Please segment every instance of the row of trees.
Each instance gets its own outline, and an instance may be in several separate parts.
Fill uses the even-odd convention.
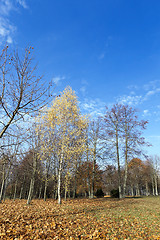
[[[110,109],[106,109],[105,115],[95,120],[91,119],[85,115],[81,114],[76,94],[69,86],[59,96],[55,96],[51,105],[47,107],[48,99],[51,95],[51,83],[48,87],[41,84],[41,78],[35,78],[35,68],[32,68],[32,59],[31,54],[32,48],[27,48],[24,56],[20,58],[17,52],[8,55],[8,47],[5,47],[0,57],[0,85],[1,95],[0,99],[1,131],[0,180],[1,184],[0,201],[6,196],[23,198],[27,198],[27,203],[29,204],[33,196],[41,198],[43,193],[44,201],[48,197],[58,198],[58,203],[61,204],[61,196],[68,197],[76,197],[77,194],[87,196],[93,198],[98,189],[102,189],[108,193],[111,186],[119,189],[119,197],[121,198],[130,193],[140,193],[139,185],[144,188],[144,181],[146,187],[144,193],[149,194],[150,187],[155,190],[154,194],[158,194],[158,181],[156,181],[158,175],[155,167],[148,165],[134,157],[143,156],[142,147],[147,144],[142,136],[143,131],[146,127],[147,121],[139,120],[135,109],[127,105],[116,104]],[[136,167],[150,169],[146,171],[150,178],[141,182],[133,180],[134,172],[133,166],[137,160]],[[142,179],[145,175],[143,171],[137,170]],[[112,179],[107,182],[111,174]],[[27,124],[23,123],[27,120]]]
[[[160,184],[159,179],[159,172],[157,166],[157,164],[160,160],[158,156],[155,156],[145,161],[140,160],[139,158],[134,158],[129,161],[128,166],[128,178],[126,186],[126,194],[130,196],[138,196],[143,195],[148,196],[150,195],[157,196],[160,190],[159,185]],[[103,179],[104,185],[104,190],[106,194],[110,194],[110,193],[113,189],[117,189],[118,183],[118,172],[115,166],[113,165],[108,165],[105,170],[103,175],[104,181]],[[121,174],[124,179],[125,173],[125,168],[123,168],[121,172]]]
[[[28,199],[28,204],[32,197],[46,200],[46,198],[51,198],[58,199],[58,191],[57,187],[58,181],[58,171],[54,168],[52,166],[48,172],[46,183],[46,173],[42,162],[39,158],[36,163],[36,170],[35,172],[34,159],[34,152],[28,152],[24,157],[22,161],[16,166],[11,166],[9,176],[5,182],[6,186],[3,193],[3,198],[8,197],[11,199],[19,198],[20,199]],[[68,173],[64,168],[61,178],[61,196],[66,199],[68,197],[92,197],[91,193],[92,189],[93,169],[94,169],[94,195],[98,196],[99,190],[103,190],[104,194],[109,196],[113,189],[117,191],[118,185],[118,172],[116,166],[112,165],[108,165],[102,170],[98,164],[95,165],[95,169],[93,167],[93,162],[89,161],[81,161],[76,169],[72,169],[72,172]],[[159,189],[159,184],[158,171],[155,167],[152,160],[143,161],[138,158],[133,158],[128,165],[128,178],[126,188],[126,195],[132,196],[149,195],[158,195]],[[121,176],[124,177],[125,168],[121,168]],[[6,161],[6,171],[9,171],[9,166]]]

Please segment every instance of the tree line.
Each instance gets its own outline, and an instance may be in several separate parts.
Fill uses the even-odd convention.
[[[52,83],[46,84],[41,77],[37,77],[36,72],[36,67],[33,66],[32,47],[26,48],[24,54],[20,54],[16,51],[10,52],[8,46],[4,46],[0,59],[0,114],[1,118],[0,125],[0,139],[1,143],[0,164],[0,182],[1,186],[0,195],[0,201],[4,200],[6,197],[13,198],[27,199],[28,205],[33,198],[53,198],[57,199],[60,205],[62,198],[82,196],[91,198],[105,194],[109,195],[112,190],[117,191],[118,197],[122,198],[128,195],[158,195],[158,169],[159,157],[148,158],[143,151],[143,147],[149,145],[143,136],[143,131],[146,129],[148,122],[143,120],[139,120],[136,110],[128,105],[118,104],[113,105],[109,110],[106,106],[105,114],[95,119],[81,113],[76,93],[68,86],[59,96],[53,96],[53,90]]]

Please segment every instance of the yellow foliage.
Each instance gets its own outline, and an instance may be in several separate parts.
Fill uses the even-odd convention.
[[[56,154],[60,159],[62,152],[63,154],[63,159],[68,161],[72,159],[73,160],[83,153],[85,151],[86,143],[85,145],[86,138],[85,134],[88,123],[88,118],[82,115],[78,106],[78,102],[77,97],[75,93],[71,87],[67,87],[61,94],[60,96],[54,99],[50,108],[46,109],[46,112],[41,119],[42,123],[41,124],[42,128],[41,133],[42,143],[43,141],[42,148],[42,153],[47,151],[53,153],[53,150]]]

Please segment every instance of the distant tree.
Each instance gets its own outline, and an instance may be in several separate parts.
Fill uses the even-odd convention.
[[[38,130],[37,132],[37,123],[34,123],[30,132],[30,148],[32,155],[31,153],[32,159],[32,173],[30,181],[30,186],[28,195],[27,204],[30,204],[31,201],[33,196],[34,189],[36,177],[37,167],[38,162],[40,159],[40,153],[39,155],[41,143],[40,142],[40,134]]]
[[[131,189],[131,194],[132,196],[137,195],[141,195],[140,189],[140,185],[142,188],[145,184],[145,174],[144,176],[145,170],[145,165],[143,161],[141,159],[137,158],[133,158],[128,164],[128,184],[130,185]],[[134,191],[135,188],[135,193]]]
[[[10,156],[6,155],[7,154],[2,154],[0,161],[0,167],[1,179],[1,183],[0,198],[0,204],[1,202],[2,201],[5,188],[6,184],[6,181],[8,177],[10,172],[11,164]]]
[[[159,169],[160,157],[156,155],[152,156],[150,156],[147,160],[147,164],[150,171],[149,170],[149,175],[151,180],[152,190],[152,194],[158,196],[158,181]]]
[[[129,105],[115,104],[110,111],[107,107],[106,113],[104,117],[104,122],[105,138],[109,145],[113,155],[114,156],[116,157],[118,171],[119,191],[119,197],[121,198],[125,195],[126,191],[126,187],[128,167],[128,163],[129,159],[135,155],[140,155],[142,152],[142,146],[146,144],[145,141],[144,137],[142,137],[142,132],[140,131],[145,129],[148,122],[142,120],[138,120],[138,116],[136,115],[136,111],[134,108],[127,106]],[[125,168],[124,175],[124,179],[122,182],[121,169],[122,163],[120,163],[120,157],[121,155],[121,159],[124,155]],[[123,185],[122,187],[122,183],[123,181]]]
[[[105,194],[110,195],[111,190],[116,189],[118,189],[118,173],[116,167],[113,165],[107,165],[103,172],[103,188],[105,192]]]
[[[12,140],[14,140],[11,138],[9,136],[6,142],[6,146],[4,145],[2,146],[1,144],[0,155],[0,174],[1,184],[0,199],[0,203],[2,199],[5,199],[6,188],[9,181],[10,175],[13,168],[16,167],[16,156],[18,152],[19,147],[18,140],[13,142]],[[3,143],[5,142],[3,138]]]
[[[148,123],[148,121],[140,120],[139,120],[135,109],[127,105],[119,105],[119,107],[121,110],[121,117],[120,122],[121,120],[121,125],[122,139],[124,139],[124,146],[122,149],[123,153],[125,157],[125,171],[124,176],[123,193],[125,197],[126,192],[126,188],[128,172],[128,165],[129,159],[130,159],[134,156],[140,156],[142,153],[142,148],[144,145],[148,145],[149,146],[150,145],[146,142],[144,137],[142,137],[142,131],[145,130]]]
[[[93,166],[94,162],[93,161],[87,162],[85,161],[80,164],[77,170],[78,174],[77,179],[77,192],[79,195],[87,197],[91,191],[91,189],[89,189],[89,185],[91,188],[92,184]],[[97,163],[96,163],[94,167],[94,189],[95,193],[96,193],[98,189],[102,189],[103,184],[102,183],[102,171]]]
[[[104,116],[104,138],[107,142],[107,144],[109,147],[109,151],[113,152],[112,153],[112,156],[115,157],[117,163],[118,173],[118,183],[119,193],[119,197],[122,198],[122,183],[121,170],[120,161],[120,157],[121,131],[121,110],[119,107],[119,105],[114,105],[110,111],[107,107],[106,110],[106,112]]]

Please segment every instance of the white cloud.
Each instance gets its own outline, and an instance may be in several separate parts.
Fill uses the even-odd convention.
[[[58,77],[53,77],[52,80],[54,83],[54,84],[58,85],[60,81],[66,79],[66,77],[64,76],[56,76]]]
[[[132,105],[134,106],[140,104],[142,101],[142,96],[141,95],[133,96],[129,96],[126,95],[119,97],[117,100],[118,103]]]
[[[89,85],[87,81],[84,79],[81,80],[82,87],[80,89],[81,94],[82,92],[83,97],[85,97],[87,93],[87,86]]]
[[[103,49],[102,48],[101,52],[98,57],[98,60],[102,60],[106,57],[107,51],[110,46],[113,39],[113,37],[112,36],[108,36],[106,40],[106,42]]]
[[[86,87],[84,86],[83,85],[80,89],[81,92],[84,97],[86,93]]]
[[[10,14],[12,11],[16,11],[18,8],[16,2],[24,8],[28,8],[27,7],[25,0],[15,0],[17,1],[9,0],[0,0],[0,44],[4,43],[2,42],[12,43],[13,41],[13,37],[15,32],[17,28],[16,27],[12,22],[10,19]]]
[[[81,83],[86,86],[88,85],[88,82],[84,79],[83,80],[82,78]]]
[[[143,114],[142,115],[143,117],[150,116],[151,116],[151,114],[148,109],[144,109],[146,110],[143,110]]]
[[[147,91],[151,90],[152,88],[153,90],[156,89],[158,87],[160,87],[160,80],[155,80],[151,81],[143,86],[143,89]]]
[[[8,36],[7,41],[7,43],[11,44],[13,41],[11,37],[12,36]]]
[[[143,112],[144,114],[148,114],[149,110],[144,110]]]
[[[9,15],[10,11],[14,9],[14,8],[13,4],[11,0],[1,0],[0,2],[0,6],[1,12],[0,10],[0,15],[4,15],[2,16],[6,15]]]
[[[142,86],[141,87],[136,85],[131,85],[127,87],[127,88],[132,91],[128,94],[130,95],[124,95],[118,98],[117,97],[117,102],[124,104],[126,104],[134,106],[141,104],[146,101],[149,100],[150,97],[156,95],[158,93],[160,93],[160,80],[156,80],[154,81],[150,81],[149,83]],[[141,90],[141,94],[137,94],[135,93],[139,90]]]
[[[83,100],[85,101],[83,102],[81,102],[80,105],[81,109],[86,112],[86,113],[91,115],[92,117],[96,117],[101,115],[103,114],[105,110],[105,106],[106,104],[98,98],[93,99],[89,99],[87,98]]]
[[[127,88],[131,90],[138,90],[140,88],[136,85],[129,85]]]
[[[4,42],[2,41],[7,41],[8,43],[12,43],[12,37],[16,29],[16,27],[9,22],[9,20],[2,17],[0,17],[0,36],[1,40],[0,43]]]
[[[155,94],[160,92],[160,88],[154,88],[154,90],[149,90],[146,94],[144,98],[144,100],[149,99],[147,98],[153,95],[155,95]]]
[[[25,0],[17,0],[17,4],[18,3],[24,8],[28,8],[28,7]]]
[[[104,59],[105,57],[105,52],[104,52],[100,54],[98,58],[100,60]]]

